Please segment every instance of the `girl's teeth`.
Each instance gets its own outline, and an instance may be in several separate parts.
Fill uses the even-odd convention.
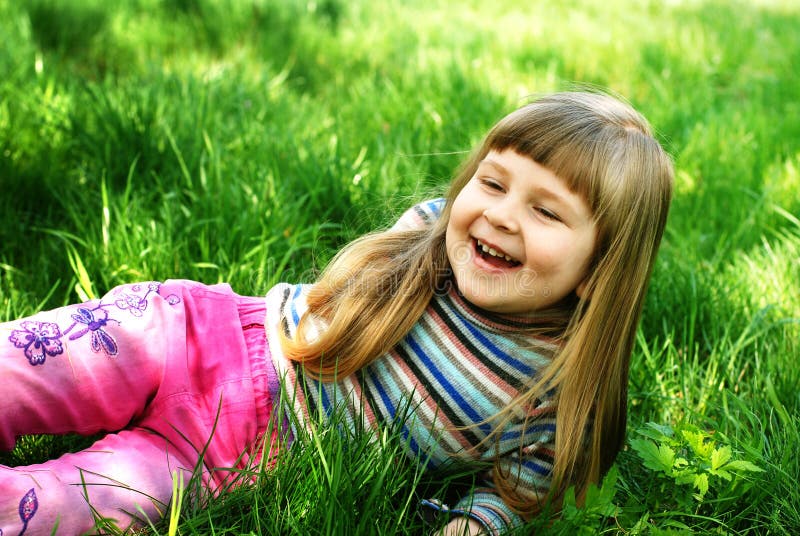
[[[478,241],[478,245],[482,251],[496,257],[504,258],[507,262],[513,262],[513,259],[509,256],[505,254],[501,254],[492,248]]]

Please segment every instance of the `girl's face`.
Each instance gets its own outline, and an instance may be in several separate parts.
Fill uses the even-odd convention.
[[[584,292],[596,239],[596,224],[584,199],[568,189],[564,181],[543,166],[511,149],[500,152],[490,151],[473,176],[454,200],[446,233],[446,251],[460,292],[473,304],[493,312],[517,314],[530,313],[553,305],[575,290],[580,297]]]

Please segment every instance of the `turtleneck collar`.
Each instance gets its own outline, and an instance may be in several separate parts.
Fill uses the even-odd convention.
[[[446,287],[446,292],[440,292],[435,295],[435,299],[445,302],[476,326],[489,331],[499,333],[532,332],[542,332],[552,336],[561,333],[569,322],[570,311],[562,307],[553,308],[542,311],[534,312],[528,315],[516,315],[497,313],[482,308],[467,300],[459,291],[454,281],[450,279]]]

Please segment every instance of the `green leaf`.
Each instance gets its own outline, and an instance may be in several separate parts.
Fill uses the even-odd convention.
[[[689,466],[689,462],[684,458],[682,457],[678,457],[680,458],[676,458],[673,465],[675,469],[680,470],[684,469]]]
[[[711,455],[711,469],[714,470],[718,469],[724,465],[729,462],[732,456],[731,448],[727,446],[724,446],[714,450]]]
[[[637,433],[643,436],[658,442],[662,442],[666,439],[671,439],[674,435],[674,430],[668,425],[662,425],[652,422],[648,422],[644,426],[637,430]]]
[[[656,471],[661,471],[670,475],[675,459],[675,451],[667,445],[662,444],[658,446],[653,441],[634,439],[630,441],[631,446],[638,454],[646,467]]]
[[[742,460],[735,460],[727,463],[723,468],[727,470],[731,470],[737,472],[742,471],[759,472],[763,472],[763,469],[752,463],[748,461]]]
[[[590,485],[586,494],[585,509],[590,510],[597,515],[607,517],[615,514],[617,510],[616,505],[612,502],[616,493],[616,484],[619,476],[619,472],[616,466],[612,466],[611,468],[603,479],[600,489],[595,485]]]
[[[700,474],[695,471],[682,471],[684,472],[677,473],[673,475],[676,483],[680,485],[687,484],[693,484],[696,477]]]
[[[723,469],[712,469],[708,472],[713,475],[718,476],[728,481],[732,481],[732,474],[729,472]]]
[[[699,491],[699,495],[702,497],[706,494],[709,488],[708,476],[705,474],[699,474],[695,476],[693,484],[695,488]]]
[[[700,431],[682,430],[682,435],[687,442],[692,451],[698,456],[707,461],[714,447],[713,441],[707,441],[708,435]]]
[[[574,487],[569,487],[564,494],[561,513],[564,520],[568,521],[576,519],[580,514],[580,511],[576,505],[576,501]]]

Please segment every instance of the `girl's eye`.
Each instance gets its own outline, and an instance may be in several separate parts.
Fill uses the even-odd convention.
[[[544,207],[535,207],[535,210],[541,214],[541,215],[550,220],[557,221],[559,222],[563,220],[555,213],[548,209]]]
[[[496,181],[492,179],[481,179],[481,183],[485,186],[493,190],[502,191],[503,191],[503,186],[499,183]]]

